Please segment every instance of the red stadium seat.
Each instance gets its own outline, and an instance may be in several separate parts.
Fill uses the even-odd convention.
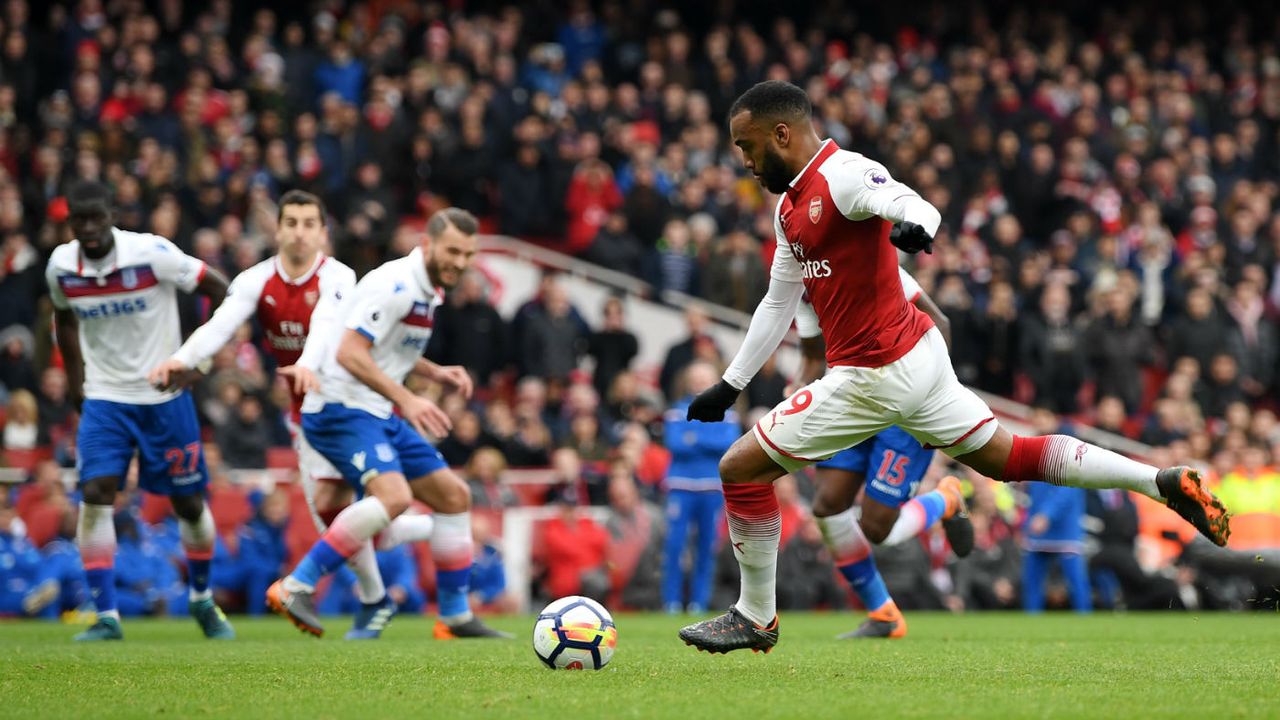
[[[282,469],[291,470],[297,468],[298,456],[297,451],[290,447],[269,447],[266,452],[266,465],[267,469]]]
[[[46,446],[42,446],[31,449],[20,449],[12,448],[4,450],[4,466],[18,468],[30,472],[39,462],[53,459],[53,448]]]

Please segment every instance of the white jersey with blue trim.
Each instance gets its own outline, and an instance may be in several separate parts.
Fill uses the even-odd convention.
[[[165,402],[177,396],[180,392],[156,390],[147,380],[147,373],[174,353],[182,343],[175,289],[192,292],[207,270],[205,263],[182,252],[171,242],[163,237],[112,228],[114,247],[104,259],[94,261],[82,256],[78,240],[54,248],[45,272],[54,308],[74,311],[79,320],[79,342],[84,365],[84,397],[131,404],[149,405]]]
[[[421,249],[416,248],[405,257],[387,262],[361,279],[340,310],[345,322],[329,330],[337,336],[329,338],[320,368],[320,388],[307,395],[302,408],[303,413],[316,413],[327,403],[339,403],[385,418],[392,415],[392,402],[354,377],[337,362],[336,355],[341,336],[347,329],[354,330],[372,341],[370,351],[375,364],[393,381],[402,382],[422,356],[431,337],[435,311],[443,301],[443,294],[430,283]]]

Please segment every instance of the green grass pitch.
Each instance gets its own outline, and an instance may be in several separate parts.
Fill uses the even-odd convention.
[[[910,636],[900,641],[835,641],[833,635],[858,621],[853,615],[784,613],[781,643],[770,655],[709,656],[682,645],[674,634],[685,619],[656,615],[619,615],[619,647],[612,663],[601,672],[548,671],[532,655],[530,618],[496,619],[493,625],[519,633],[516,641],[433,642],[428,618],[396,618],[381,641],[353,643],[340,639],[350,620],[333,617],[323,641],[302,635],[280,618],[233,618],[240,638],[234,642],[206,642],[190,620],[126,621],[126,641],[86,646],[69,642],[76,627],[30,622],[0,622],[0,718],[382,718],[434,720],[438,718],[734,718],[814,718],[987,717],[1010,718],[1280,718],[1280,618],[1273,614],[982,615],[909,614]]]

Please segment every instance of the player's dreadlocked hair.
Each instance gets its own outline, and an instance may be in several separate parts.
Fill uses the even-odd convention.
[[[771,80],[758,83],[745,92],[734,102],[729,111],[728,117],[732,118],[743,112],[750,112],[753,121],[762,120],[769,124],[782,121],[800,123],[812,117],[812,106],[806,92],[794,84],[784,81]]]

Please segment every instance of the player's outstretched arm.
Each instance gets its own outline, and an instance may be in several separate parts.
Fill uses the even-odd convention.
[[[216,310],[223,302],[227,294],[228,286],[228,279],[219,271],[206,265],[205,271],[196,286],[196,292],[207,296],[211,303],[211,309]]]
[[[423,358],[419,358],[415,365],[413,372],[435,382],[454,387],[463,395],[464,399],[470,399],[473,392],[473,381],[468,371],[462,366],[442,366]]]
[[[840,166],[828,179],[831,195],[841,213],[852,220],[858,221],[874,215],[896,224],[891,233],[891,240],[895,246],[907,252],[931,251],[932,242],[941,223],[941,216],[938,210],[910,187],[892,178],[882,164],[864,158],[860,161],[851,161]]]
[[[254,314],[261,288],[254,286],[255,280],[247,277],[253,271],[245,271],[234,280],[229,289],[225,288],[221,291],[220,303],[208,321],[195,330],[192,334],[173,355],[148,373],[148,381],[155,387],[167,389],[192,383],[201,376],[194,369],[206,362],[233,337],[237,329]],[[205,282],[211,283],[210,291],[218,293],[217,280],[208,281],[208,277],[218,271],[207,270],[196,289],[201,292]]]
[[[396,405],[400,409],[402,417],[422,434],[442,438],[448,434],[452,427],[450,419],[440,408],[430,401],[414,394],[401,384],[395,381],[379,368],[371,353],[372,341],[358,331],[349,329],[344,332],[336,352],[336,361],[355,378]]]
[[[78,318],[73,310],[67,308],[54,310],[56,341],[61,354],[68,382],[69,394],[74,404],[78,407],[83,399],[83,387],[84,373],[79,336]]]

